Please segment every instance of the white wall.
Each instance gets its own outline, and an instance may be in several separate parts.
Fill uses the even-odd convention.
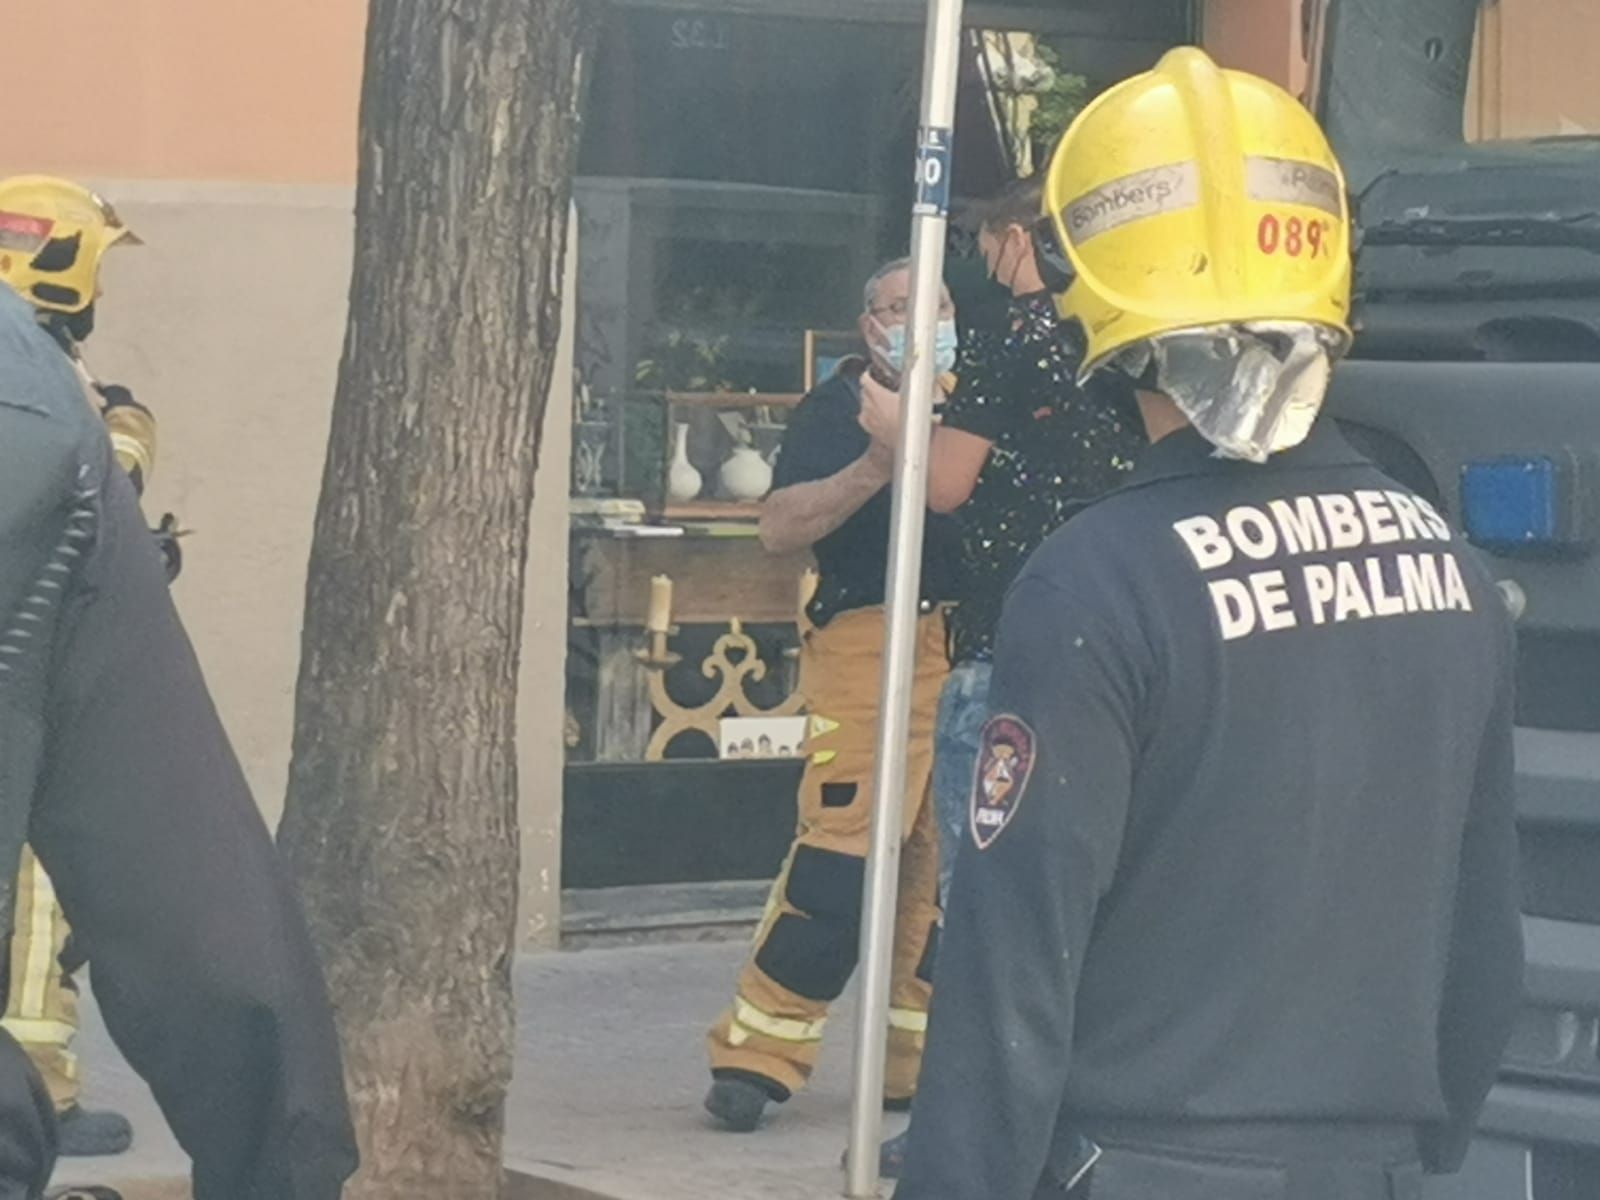
[[[305,574],[344,328],[351,255],[353,191],[340,187],[96,182],[147,245],[115,251],[107,260],[97,331],[84,349],[87,363],[104,381],[123,383],[156,412],[161,427],[158,461],[145,502],[152,521],[170,509],[195,533],[184,544],[187,565],[175,593],[218,704],[263,812],[274,827],[282,809],[290,750]],[[524,935],[532,942],[553,941],[557,922],[566,605],[566,515],[570,421],[569,370],[558,370],[547,418],[532,536],[538,568],[530,571],[520,711],[524,841]]]

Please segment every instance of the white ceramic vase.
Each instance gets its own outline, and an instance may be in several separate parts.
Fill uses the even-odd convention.
[[[668,472],[668,495],[671,500],[682,503],[694,500],[700,493],[703,481],[700,473],[691,463],[688,456],[688,441],[689,425],[684,422],[678,422],[675,429],[675,453]]]
[[[771,488],[773,475],[771,467],[754,446],[737,446],[721,466],[719,476],[723,488],[730,497],[742,501],[753,501],[762,499]]]

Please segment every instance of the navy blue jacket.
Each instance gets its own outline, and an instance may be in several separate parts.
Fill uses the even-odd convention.
[[[10,896],[23,834],[48,870],[80,952],[91,962],[95,993],[115,1042],[149,1086],[193,1165],[196,1200],[336,1200],[357,1164],[333,1014],[300,906],[225,733],[167,587],[165,566],[145,525],[128,475],[116,465],[105,429],[60,351],[36,325],[32,310],[0,284],[0,892]],[[50,1173],[55,1131],[40,1129],[27,1061],[0,1044],[0,1196],[38,1195]],[[0,928],[9,933],[11,911],[0,906]]]
[[[1425,1162],[1434,1171],[1457,1167],[1497,1067],[1519,999],[1522,956],[1515,869],[1511,636],[1503,602],[1473,553],[1430,506],[1377,471],[1325,421],[1305,444],[1260,466],[1220,458],[1190,429],[1152,446],[1129,483],[1067,524],[1028,563],[1006,602],[971,819],[947,918],[927,1053],[899,1200],[1027,1200],[1074,1129],[1093,1135],[1096,1120],[1415,1122]]]

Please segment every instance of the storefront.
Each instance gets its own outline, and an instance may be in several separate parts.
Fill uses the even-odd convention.
[[[786,417],[810,385],[859,344],[854,330],[863,283],[877,264],[906,252],[924,9],[916,0],[819,0],[787,5],[738,0],[709,9],[676,4],[614,5],[607,15],[592,69],[575,200],[578,217],[578,282],[563,867],[567,889],[759,879],[774,872],[790,831],[805,719],[794,689],[799,610],[811,581],[808,555],[768,555],[756,538],[756,521]],[[969,6],[952,183],[958,205],[1031,171],[1070,116],[1099,90],[1197,34],[1191,5],[1177,0],[1131,0],[1118,6],[1048,2]],[[967,233],[953,232],[948,276],[959,307],[994,303]]]

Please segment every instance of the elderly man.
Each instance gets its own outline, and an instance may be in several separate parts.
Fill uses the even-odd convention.
[[[812,547],[821,575],[802,652],[800,685],[810,714],[806,769],[800,786],[798,831],[734,999],[709,1034],[713,1086],[705,1107],[726,1128],[743,1133],[757,1128],[768,1103],[782,1103],[806,1083],[814,1066],[830,1005],[841,994],[856,965],[864,874],[874,800],[872,790],[884,632],[884,595],[891,506],[892,455],[860,427],[861,379],[869,370],[890,380],[904,368],[910,281],[907,261],[882,266],[867,283],[859,326],[872,360],[851,359],[807,396],[791,417],[761,521],[761,540],[773,552]],[[949,518],[929,513],[924,540],[920,621],[906,780],[905,821],[885,1103],[904,1108],[915,1092],[927,1020],[937,907],[938,837],[929,795],[937,703],[948,670],[943,605],[952,598],[959,538]],[[941,372],[953,366],[956,340],[953,306],[945,296],[937,348]]]

